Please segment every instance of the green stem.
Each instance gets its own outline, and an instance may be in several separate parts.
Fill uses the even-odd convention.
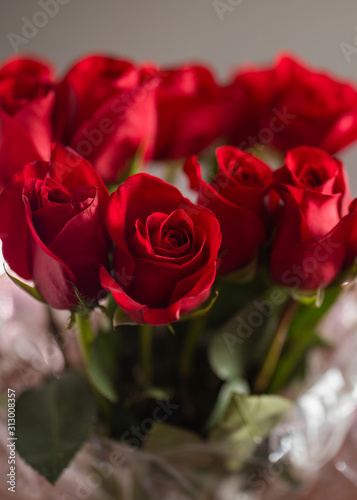
[[[145,385],[151,385],[152,381],[153,372],[152,359],[152,325],[148,324],[142,324],[140,327],[140,352],[141,366],[144,378]]]
[[[85,367],[87,368],[89,360],[90,350],[91,345],[94,339],[94,335],[90,321],[90,317],[89,313],[76,313],[75,315],[77,327],[79,335],[79,339]]]
[[[292,299],[287,304],[283,313],[279,324],[261,370],[256,379],[254,386],[254,392],[259,393],[266,391],[273,376],[283,348],[285,344],[291,323],[299,306],[298,302]]]
[[[75,318],[78,334],[79,345],[80,347],[85,374],[89,383],[92,387],[97,403],[98,408],[100,408],[104,420],[100,419],[97,423],[96,431],[107,436],[109,435],[109,429],[108,429],[111,413],[111,406],[109,402],[103,394],[98,388],[98,386],[94,380],[93,377],[92,367],[90,365],[90,356],[92,344],[95,338],[95,335],[90,320],[90,312],[85,312],[81,313],[75,313]]]
[[[202,337],[207,318],[203,315],[204,316],[198,316],[190,321],[189,327],[184,340],[184,343],[179,364],[179,370],[182,377],[188,379],[192,371],[192,364],[195,352],[197,348]]]
[[[53,314],[52,308],[49,306],[47,306],[48,323],[49,329],[57,345],[61,351],[63,357],[65,368],[68,368],[68,362],[66,354],[66,342],[64,338],[64,336],[58,326]]]

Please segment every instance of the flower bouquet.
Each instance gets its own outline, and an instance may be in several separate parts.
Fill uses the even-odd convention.
[[[353,303],[357,251],[357,200],[352,200],[345,167],[334,154],[357,140],[357,92],[354,86],[304,65],[291,56],[281,55],[272,66],[239,68],[228,83],[220,84],[208,67],[190,64],[168,68],[149,63],[141,65],[104,55],[91,55],[74,64],[61,80],[55,76],[50,64],[36,59],[16,57],[0,68],[0,234],[8,278],[45,306],[48,329],[63,361],[59,369],[32,384],[25,382],[17,393],[9,386],[3,402],[8,409],[7,434],[14,452],[9,458],[8,491],[16,491],[16,458],[23,460],[47,480],[39,483],[50,499],[56,490],[65,498],[203,498],[258,498],[273,477],[295,488],[301,483],[298,469],[306,458],[311,439],[320,428],[336,438],[330,412],[344,409],[335,446],[321,446],[327,459],[334,455],[347,432],[356,401],[353,351],[345,352],[341,366],[338,326],[347,315],[340,304],[333,338],[321,334],[320,324],[334,304]],[[82,484],[67,489],[71,474],[87,478]],[[311,428],[318,400],[321,407],[319,425]],[[65,326],[57,310],[68,311]],[[316,365],[326,377],[317,380]],[[297,414],[307,417],[302,427]],[[55,491],[45,490],[59,480]],[[301,389],[316,381],[305,394]]]

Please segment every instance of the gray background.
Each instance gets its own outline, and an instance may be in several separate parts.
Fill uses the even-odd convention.
[[[220,0],[230,8],[219,16],[211,0],[58,0],[58,12],[52,17],[44,15],[40,0],[0,0],[0,61],[15,53],[14,48],[9,39],[9,32],[22,37],[25,24],[32,37],[27,37],[16,47],[22,52],[40,54],[54,61],[59,71],[63,71],[69,63],[85,53],[103,51],[140,60],[155,60],[161,63],[169,63],[187,60],[202,60],[213,65],[222,77],[229,75],[233,67],[247,61],[261,62],[271,60],[278,51],[291,50],[311,63],[330,70],[343,78],[357,80],[357,0]],[[343,155],[351,177],[353,192],[357,195],[357,146]],[[340,48],[343,43],[351,45],[356,51],[347,59]],[[34,21],[44,25],[33,32],[28,26]],[[42,0],[43,4],[56,2],[56,0]]]

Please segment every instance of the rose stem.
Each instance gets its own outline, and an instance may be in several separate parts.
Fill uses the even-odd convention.
[[[145,384],[149,386],[152,382],[152,374],[153,370],[152,363],[152,325],[146,323],[140,325],[140,352],[141,366],[144,377]]]
[[[179,369],[181,376],[185,379],[189,378],[192,370],[192,363],[194,355],[203,333],[207,318],[203,315],[192,319],[189,324],[187,333],[186,333],[179,363]]]
[[[285,309],[275,334],[271,345],[261,370],[256,379],[254,386],[254,392],[258,393],[262,393],[267,389],[275,370],[283,348],[286,341],[290,326],[299,305],[299,303],[292,299],[290,299]]]
[[[90,349],[91,345],[94,339],[94,335],[90,321],[89,313],[76,313],[75,315],[77,327],[79,335],[79,339],[83,357],[84,364],[87,369],[89,361]]]
[[[53,315],[53,312],[50,306],[47,306],[48,323],[49,329],[52,335],[62,354],[65,368],[68,368],[68,362],[66,354],[66,341],[62,332],[61,332]]]

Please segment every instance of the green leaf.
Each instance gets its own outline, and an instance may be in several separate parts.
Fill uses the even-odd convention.
[[[179,448],[185,445],[190,444],[201,443],[202,439],[196,434],[191,431],[175,426],[163,423],[156,422],[150,432],[144,445],[145,450],[155,453],[158,453],[167,451],[171,451],[175,448]]]
[[[92,428],[94,421],[96,409],[92,393],[86,383],[76,374],[67,371],[58,379],[48,379],[40,389],[31,389],[22,393],[16,403],[16,444],[17,450],[24,460],[50,482],[54,484],[87,438]]]
[[[90,346],[89,360],[87,369],[90,380],[99,393],[111,402],[114,403],[118,401],[118,396],[115,389],[115,382],[118,372],[118,353],[120,345],[120,337],[117,332],[99,334]]]
[[[241,460],[252,453],[253,448],[263,440],[277,424],[282,417],[291,409],[291,402],[284,398],[274,395],[251,396],[237,393],[233,393],[227,406],[219,422],[212,430],[209,435],[210,442],[214,442],[227,443],[231,452],[236,451],[237,457],[232,459],[228,465],[232,468],[236,468],[241,464]]]
[[[276,395],[246,395],[233,392],[231,396],[229,403],[218,424],[211,434],[211,440],[224,439],[228,437],[231,441],[237,438],[248,438],[252,440],[257,437],[261,439],[265,438],[269,433],[277,424],[284,414],[291,409],[291,401]]]
[[[244,394],[249,394],[250,391],[248,383],[242,379],[238,379],[225,383],[221,388],[217,398],[216,403],[210,416],[206,426],[207,429],[210,429],[217,425],[222,419],[223,415],[227,408],[230,402],[233,393]]]
[[[6,270],[5,266],[4,265],[4,269],[8,277],[12,280],[14,284],[23,290],[37,300],[43,303],[47,303],[45,301],[40,294],[37,288],[29,285],[23,282],[19,279],[13,276]]]
[[[227,338],[228,332],[220,332],[213,336],[208,345],[208,358],[212,371],[222,380],[232,380],[242,377],[243,371],[241,356],[241,350],[237,348],[233,350],[228,347],[230,347],[227,343]]]

